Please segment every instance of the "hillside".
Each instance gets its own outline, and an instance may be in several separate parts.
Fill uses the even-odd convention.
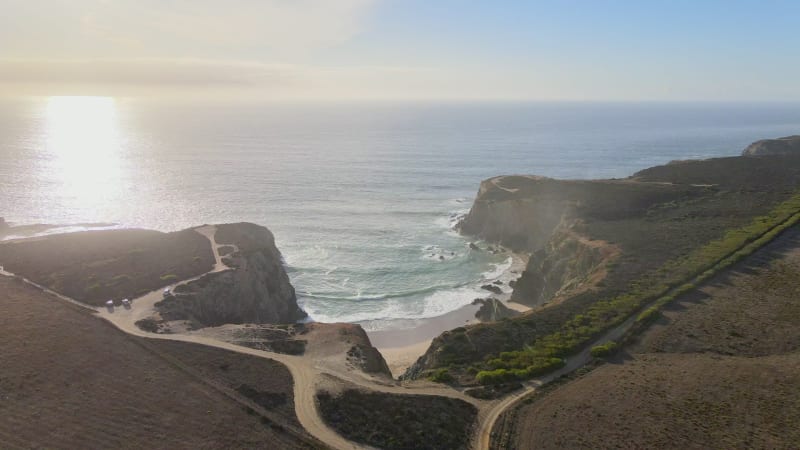
[[[32,287],[7,277],[0,277],[0,363],[2,368],[0,414],[0,440],[3,448],[255,448],[268,444],[281,448],[317,448],[322,447],[298,427],[294,412],[292,378],[286,367],[272,361],[197,345],[137,338],[126,335],[84,310],[51,297]]]
[[[800,227],[796,226],[752,256],[666,307],[662,317],[622,354],[589,373],[526,402],[508,415],[506,423],[496,428],[506,430],[497,448],[794,448],[800,439],[796,424],[800,422],[800,327],[800,298],[797,281],[800,271]]]
[[[734,249],[754,239],[795,212],[798,199],[794,196],[800,184],[800,154],[765,157],[737,157],[677,162],[647,169],[621,180],[558,180],[529,176],[502,176],[484,181],[471,210],[460,226],[462,232],[531,255],[528,266],[515,285],[512,298],[535,309],[517,318],[459,328],[436,338],[429,349],[405,375],[409,378],[423,377],[438,368],[446,368],[464,385],[528,377],[559,367],[559,361],[578,351],[603,330],[620,322],[646,303],[712,266]]]
[[[91,305],[99,306],[109,299],[132,298],[176,281],[193,277],[211,270],[214,263],[214,257],[207,239],[191,229],[170,233],[137,229],[78,232],[0,243],[0,263],[6,270],[23,276],[35,282],[75,299]]]

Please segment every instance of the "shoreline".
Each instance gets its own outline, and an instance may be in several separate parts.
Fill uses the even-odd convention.
[[[455,310],[436,317],[417,319],[399,319],[393,322],[399,325],[395,328],[366,331],[372,345],[380,351],[395,378],[401,375],[426,352],[432,340],[444,332],[462,326],[481,322],[474,316],[480,307],[472,304],[467,304]],[[513,289],[509,287],[508,281],[517,279],[527,265],[528,255],[507,252],[512,259],[512,264],[496,280],[503,281],[504,290],[502,294],[495,294],[488,291],[486,297],[493,297],[499,300],[509,308],[519,312],[530,311],[530,307],[510,301],[511,293]]]
[[[365,330],[371,343],[382,354],[394,377],[398,377],[420,357],[426,352],[432,340],[446,331],[462,326],[481,322],[474,316],[480,307],[469,303],[439,316],[416,319],[392,319],[390,328],[375,330]],[[26,225],[13,225],[0,231],[0,240],[34,239],[52,234],[70,233],[100,229],[118,228],[119,224],[101,223],[80,223],[63,225],[40,224]],[[528,312],[531,308],[510,300],[513,289],[509,286],[509,282],[518,278],[527,265],[528,255],[505,251],[512,260],[508,268],[495,278],[482,282],[488,284],[498,281],[503,282],[499,287],[504,290],[500,295],[487,291],[481,298],[493,297],[499,300],[509,308],[519,312]],[[16,231],[22,235],[11,234]],[[353,323],[363,326],[361,322]]]

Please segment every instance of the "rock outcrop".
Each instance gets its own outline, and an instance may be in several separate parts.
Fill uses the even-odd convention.
[[[742,156],[763,156],[786,155],[793,155],[800,154],[800,135],[794,135],[775,139],[766,139],[757,141],[751,144],[742,152]]]
[[[208,274],[193,282],[178,287],[174,295],[155,305],[164,321],[187,320],[197,327],[222,325],[228,323],[292,323],[305,317],[305,312],[297,305],[295,292],[284,269],[281,254],[275,245],[272,233],[264,227],[247,223],[217,225],[216,239],[218,243],[235,246],[238,250],[227,255],[225,260],[232,270]]]
[[[577,234],[569,227],[562,225],[550,238],[544,248],[532,253],[525,270],[514,286],[511,300],[533,307],[542,305],[557,297],[575,293],[580,290],[590,288],[604,277],[606,264],[621,253],[617,247],[604,242],[588,240]]]
[[[536,176],[501,176],[482,181],[477,197],[470,211],[458,227],[462,234],[479,237],[494,244],[500,244],[513,251],[531,253],[544,248],[560,226],[574,223],[575,219],[590,217],[606,220],[615,220],[641,214],[642,210],[652,205],[682,195],[691,195],[692,188],[652,183],[637,183],[630,180],[559,180]]]
[[[567,211],[569,206],[562,198],[558,189],[558,181],[542,177],[508,176],[488,179],[481,183],[478,195],[469,213],[458,226],[463,234],[479,237],[489,242],[501,244],[515,251],[530,251],[542,247]],[[537,196],[523,195],[533,189],[537,190]]]
[[[474,305],[480,305],[479,310],[475,313],[475,317],[479,320],[483,322],[495,321],[518,316],[519,312],[509,308],[501,301],[495,298],[489,297],[491,298],[480,298],[476,299],[471,303]]]

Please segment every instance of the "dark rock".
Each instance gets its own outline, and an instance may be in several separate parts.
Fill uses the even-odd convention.
[[[292,323],[307,316],[297,305],[295,292],[283,266],[281,255],[274,243],[274,237],[268,229],[254,224],[242,223],[217,226],[216,240],[220,244],[234,244],[240,251],[225,258],[225,262],[234,269],[221,272],[211,273],[181,287],[177,295],[165,299],[156,305],[158,312],[165,321],[178,320],[189,320],[204,326],[216,326],[228,323]]]
[[[475,244],[476,243],[471,242],[469,244],[469,248],[477,251],[481,249]]]
[[[490,284],[486,284],[480,287],[483,289],[489,291],[496,294],[501,294],[504,292],[500,288],[494,285]]]
[[[520,314],[519,312],[509,308],[502,302],[494,298],[488,298],[484,299],[478,298],[471,303],[474,305],[481,305],[480,309],[476,312],[475,317],[483,322],[501,320],[507,318],[514,317]]]
[[[767,139],[757,141],[751,144],[743,151],[742,156],[764,156],[785,155],[800,154],[800,135],[796,135],[774,139]]]

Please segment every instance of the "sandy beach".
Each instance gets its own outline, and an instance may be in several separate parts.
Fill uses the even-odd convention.
[[[433,339],[444,332],[464,325],[479,322],[474,316],[480,306],[470,304],[440,316],[422,319],[396,320],[392,329],[367,331],[372,345],[379,349],[387,363],[394,377],[398,377],[421,356],[425,353]],[[512,254],[512,265],[497,279],[503,282],[504,294],[494,294],[487,292],[487,297],[493,297],[499,299],[509,308],[521,312],[531,310],[527,306],[510,301],[511,289],[508,285],[508,281],[517,279],[527,264],[528,255]]]

